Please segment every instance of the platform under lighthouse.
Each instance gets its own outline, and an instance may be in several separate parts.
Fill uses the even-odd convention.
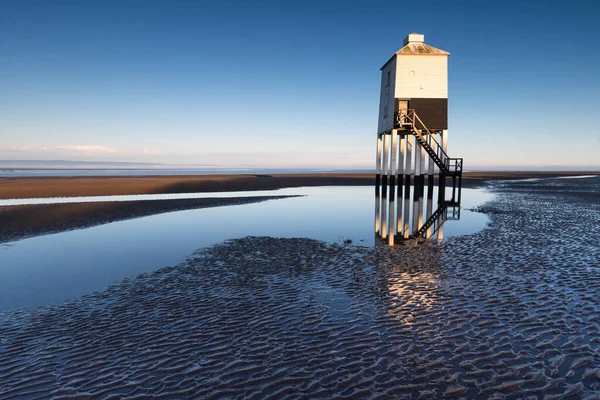
[[[420,237],[443,237],[443,222],[447,219],[456,219],[460,210],[460,189],[462,181],[462,159],[448,157],[448,58],[450,53],[424,43],[424,34],[411,33],[404,40],[403,46],[382,67],[378,128],[377,134],[375,231],[390,244],[394,244],[396,240]],[[446,190],[448,178],[451,178],[451,187]]]

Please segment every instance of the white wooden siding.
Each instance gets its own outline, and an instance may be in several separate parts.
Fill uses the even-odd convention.
[[[433,56],[417,55],[400,55],[395,57],[396,61],[395,94],[395,98],[448,98],[448,57],[437,55]]]
[[[393,125],[394,112],[394,108],[396,73],[396,56],[382,69],[381,88],[380,95],[379,114],[378,133],[392,129]],[[387,84],[387,79],[388,71],[390,74],[390,85]]]

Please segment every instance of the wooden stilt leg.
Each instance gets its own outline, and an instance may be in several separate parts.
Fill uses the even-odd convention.
[[[406,135],[406,149],[405,162],[406,160],[405,168],[404,197],[404,204],[403,227],[403,236],[406,240],[410,235],[410,228],[409,224],[410,220],[410,200],[411,178],[412,169],[411,165],[412,159],[413,137],[412,135]]]
[[[381,225],[380,204],[381,206],[381,170],[382,142],[382,137],[378,133],[377,137],[376,158],[376,171],[375,194],[375,233],[378,234],[380,233]]]
[[[402,220],[403,202],[403,193],[405,177],[404,170],[406,143],[406,135],[400,135],[399,142],[398,174],[397,191],[397,206],[396,219],[397,233],[399,237],[403,237],[403,224]]]
[[[424,198],[425,178],[425,170],[426,156],[427,156],[425,148],[422,146],[420,146],[420,155],[419,178],[419,189],[418,206],[417,229],[420,229],[423,225]]]
[[[415,139],[415,145],[414,149],[415,157],[414,173],[413,194],[413,210],[411,232],[411,236],[419,229],[418,222],[419,201],[420,187],[419,189],[421,170],[420,172],[421,160],[421,146]]]
[[[440,200],[439,205],[441,206],[444,201],[445,203],[446,196],[445,192],[446,184],[446,180],[445,176],[440,173],[439,186],[440,195],[439,196]],[[448,130],[442,130],[440,136],[440,144],[445,153],[447,154],[447,146]],[[439,222],[439,227],[437,233],[437,238],[441,240],[444,236],[444,231],[443,220],[441,216]],[[441,160],[445,163],[446,161],[445,159]]]
[[[397,175],[396,167],[397,165],[397,130],[392,130],[391,136],[390,161],[390,174],[389,191],[388,230],[388,245],[394,245],[394,241],[396,232],[395,201],[395,197],[396,191],[395,187]]]
[[[431,157],[428,158],[427,185],[427,203],[426,220],[429,220],[431,218],[433,211],[433,197],[434,183],[435,163]],[[431,148],[436,152],[436,145],[434,140],[432,140],[432,136],[428,134],[428,143]],[[430,227],[425,234],[425,238],[430,238],[432,234],[432,227]]]
[[[382,225],[381,234],[382,239],[386,239],[388,230],[387,217],[387,210],[388,208],[387,203],[389,167],[388,162],[389,155],[390,135],[384,133],[383,138],[383,145],[382,168],[382,191],[381,214],[381,221]]]

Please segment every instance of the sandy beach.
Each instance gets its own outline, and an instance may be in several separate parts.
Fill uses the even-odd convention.
[[[600,180],[593,178],[521,182],[493,182],[489,187],[498,196],[479,209],[490,216],[490,226],[475,234],[394,247],[329,244],[311,239],[241,238],[197,251],[180,264],[124,280],[104,290],[58,306],[0,314],[0,398],[94,398],[159,396],[175,398],[393,398],[597,399],[600,388],[600,250]]]
[[[282,174],[280,175],[214,175],[168,176],[68,177],[0,178],[0,199],[89,196],[182,193],[272,190],[290,187],[315,186],[336,186],[375,185],[375,174]],[[561,176],[598,175],[599,171],[588,172],[584,171],[522,172],[510,171],[506,172],[465,172],[463,176],[463,188],[482,186],[484,181],[493,180],[540,178]]]

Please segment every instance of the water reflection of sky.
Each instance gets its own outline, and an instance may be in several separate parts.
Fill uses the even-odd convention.
[[[248,236],[305,237],[334,242],[349,239],[356,243],[370,245],[374,244],[374,202],[373,187],[308,187],[280,190],[277,194],[303,194],[307,196],[252,204],[181,211],[122,221],[85,229],[37,237],[0,245],[0,310],[23,308],[57,303],[102,289],[107,285],[125,277],[176,264],[196,249],[221,242],[227,239]],[[482,190],[463,189],[463,208],[460,221],[448,221],[444,226],[445,237],[471,233],[483,228],[488,221],[485,215],[463,210],[491,199],[492,195]]]
[[[30,205],[43,204],[87,203],[102,202],[142,201],[155,200],[180,199],[219,198],[255,196],[282,195],[304,193],[303,188],[299,193],[299,188],[286,188],[284,189],[257,191],[250,192],[246,191],[218,192],[192,193],[145,194],[141,195],[122,195],[100,196],[63,197],[43,198],[7,199],[0,199],[0,206]]]

